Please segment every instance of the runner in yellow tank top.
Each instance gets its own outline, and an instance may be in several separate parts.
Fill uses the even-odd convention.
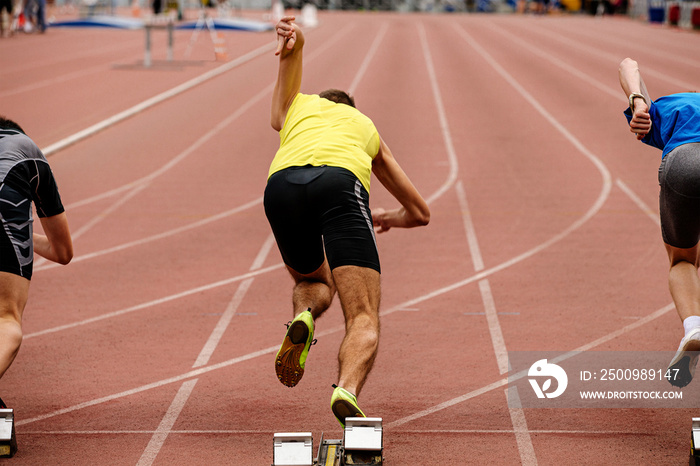
[[[429,207],[399,165],[369,118],[355,109],[354,99],[345,92],[331,89],[314,96],[300,94],[304,35],[291,16],[280,19],[276,27],[278,42],[276,54],[280,56],[278,76],[272,99],[271,124],[280,134],[280,147],[271,165],[264,200],[265,211],[284,261],[295,283],[293,294],[293,318],[275,360],[275,369],[280,382],[292,388],[302,379],[310,346],[313,342],[315,320],[327,310],[337,290],[345,319],[346,333],[340,346],[338,380],[331,398],[331,410],[342,426],[346,417],[364,416],[358,405],[357,399],[377,354],[379,335],[380,269],[374,231],[384,232],[393,227],[409,228],[428,224],[430,216]],[[402,206],[389,210],[369,208],[369,186],[371,172]]]

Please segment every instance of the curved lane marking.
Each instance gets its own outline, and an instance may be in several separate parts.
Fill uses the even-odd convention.
[[[482,271],[470,277],[400,304],[380,313],[383,316],[409,308],[416,304],[455,290],[505,269],[535,255],[539,252],[558,242],[583,225],[599,211],[609,194],[611,186],[610,175],[605,166],[560,124],[465,32],[460,32],[463,36],[499,73],[514,87],[559,131],[581,152],[593,163],[600,172],[604,182],[598,199],[584,215],[563,231],[541,244],[513,258],[498,265]],[[31,418],[18,421],[16,425],[24,425],[110,401],[176,382],[195,377],[245,361],[276,352],[278,345],[246,354],[220,363],[195,369],[188,372],[118,393],[95,399]],[[469,393],[388,424],[387,427],[395,427],[454,405],[508,384],[508,376]],[[91,321],[100,320],[144,308],[228,283],[264,273],[274,268],[282,268],[282,263],[273,266],[227,280],[191,290],[93,319]],[[673,305],[669,305],[633,323],[596,340],[573,351],[583,351],[599,345],[638,327],[660,316],[673,309]],[[341,325],[321,332],[317,336],[324,336],[343,331],[345,327]],[[31,334],[34,336],[60,330],[57,328]],[[70,326],[83,325],[79,323]]]

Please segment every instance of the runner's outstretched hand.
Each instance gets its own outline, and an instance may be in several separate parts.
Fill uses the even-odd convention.
[[[286,45],[286,50],[292,50],[298,39],[297,32],[297,26],[292,22],[295,20],[295,16],[285,16],[279,20],[276,26],[277,40],[277,47],[274,55],[278,55],[282,52]]]

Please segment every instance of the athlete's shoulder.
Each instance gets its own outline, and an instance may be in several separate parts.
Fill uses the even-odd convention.
[[[21,157],[33,159],[45,159],[44,155],[33,140],[23,133],[15,130],[0,129],[0,154],[5,155],[8,153],[13,153],[17,157]]]

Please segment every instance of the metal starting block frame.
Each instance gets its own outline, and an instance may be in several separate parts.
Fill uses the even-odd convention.
[[[363,418],[346,418],[345,423],[344,438],[341,440],[325,439],[322,433],[316,458],[312,460],[311,451],[313,441],[311,433],[275,433],[273,441],[273,466],[341,466],[366,465],[381,466],[383,462],[383,437],[382,418]]]
[[[0,409],[0,458],[13,457],[17,450],[17,446],[15,434],[13,409]]]
[[[700,417],[693,417],[692,420],[691,443],[690,456],[689,461],[689,465],[693,466],[698,465],[700,466]]]

